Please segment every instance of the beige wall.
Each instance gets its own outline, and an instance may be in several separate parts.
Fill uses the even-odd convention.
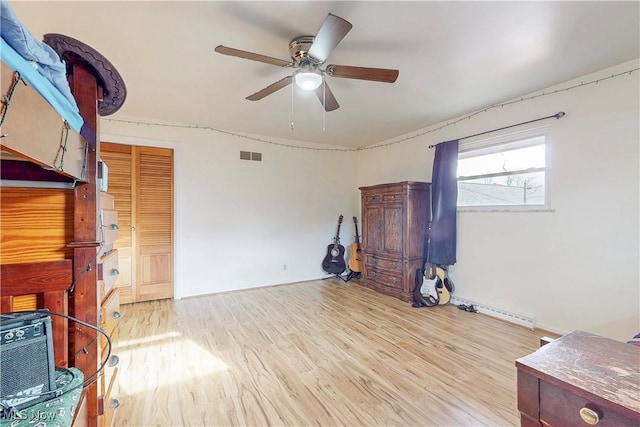
[[[170,146],[176,149],[176,297],[182,297],[325,277],[319,265],[335,231],[337,215],[346,216],[341,235],[345,247],[353,241],[352,215],[359,215],[359,186],[406,180],[430,181],[433,152],[427,145],[563,111],[567,113],[563,119],[546,123],[549,127],[549,191],[551,212],[459,212],[458,262],[451,270],[457,296],[535,318],[539,326],[558,332],[581,329],[623,340],[640,331],[639,248],[639,81],[637,72],[588,86],[490,110],[458,124],[386,147],[353,152],[334,152],[287,148],[204,130],[125,124],[102,119],[103,140],[146,145]],[[640,61],[633,61],[557,87],[562,87],[638,67]],[[263,162],[239,161],[239,150],[263,152]],[[294,145],[315,148],[296,141]]]
[[[103,119],[101,125],[102,140],[121,143],[172,147],[175,151],[175,275],[176,297],[181,297],[319,278],[325,276],[320,264],[335,233],[338,216],[342,213],[346,219],[340,238],[346,247],[352,240],[351,218],[359,208],[352,196],[355,179],[355,153],[312,150],[310,144],[303,148],[286,148],[205,130],[124,124]],[[262,162],[239,160],[240,150],[262,153]],[[276,141],[287,144],[292,141]]]
[[[632,74],[487,111],[455,125],[409,140],[403,145],[365,151],[359,158],[358,186],[406,178],[430,181],[433,151],[427,145],[565,111],[566,117],[529,126],[547,125],[549,129],[548,158],[550,212],[458,212],[458,262],[451,270],[458,296],[490,306],[536,318],[538,326],[558,332],[580,329],[625,340],[640,331],[639,212],[640,79],[637,71]],[[636,68],[640,65],[637,60],[551,88],[544,89],[545,93]]]

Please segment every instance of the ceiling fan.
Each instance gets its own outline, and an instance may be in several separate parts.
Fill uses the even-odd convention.
[[[219,45],[215,48],[216,52],[223,54],[261,62],[278,66],[294,68],[293,74],[282,79],[247,97],[248,100],[257,101],[289,85],[293,82],[302,89],[315,92],[326,111],[332,111],[340,107],[327,84],[325,76],[391,83],[395,82],[399,74],[399,70],[338,65],[328,65],[323,69],[321,68],[333,50],[351,29],[353,24],[333,14],[328,14],[316,36],[302,36],[294,38],[289,44],[289,51],[292,61],[285,60]]]

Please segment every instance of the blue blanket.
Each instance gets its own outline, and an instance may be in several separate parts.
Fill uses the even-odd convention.
[[[79,132],[83,124],[83,120],[78,111],[77,105],[69,87],[66,77],[66,67],[57,54],[50,46],[36,40],[26,28],[20,23],[12,9],[5,0],[0,0],[0,33],[2,40],[0,47],[0,57],[5,64],[14,70],[19,72],[24,80],[38,91],[42,97],[68,121],[72,128]]]

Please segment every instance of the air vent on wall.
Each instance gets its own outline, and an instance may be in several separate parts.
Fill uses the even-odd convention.
[[[240,158],[241,160],[245,160],[262,161],[262,153],[256,152],[240,151]]]

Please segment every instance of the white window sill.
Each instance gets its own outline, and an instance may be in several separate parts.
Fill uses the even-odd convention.
[[[549,206],[541,205],[532,205],[530,206],[458,206],[457,209],[458,212],[555,212],[555,209],[550,208]]]

